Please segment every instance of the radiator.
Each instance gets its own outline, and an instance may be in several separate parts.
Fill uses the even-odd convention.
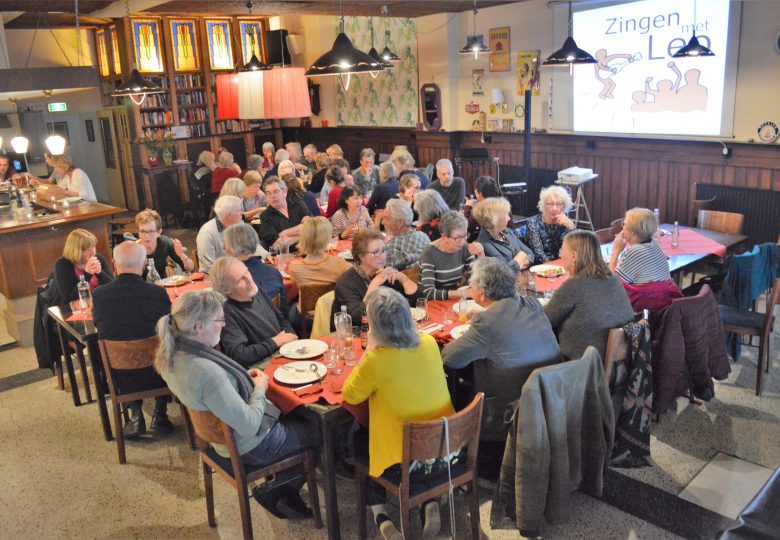
[[[742,233],[748,237],[749,242],[754,243],[776,242],[780,231],[780,191],[735,187],[716,184],[696,183],[696,199],[707,199],[716,197],[711,210],[739,213],[744,215]]]

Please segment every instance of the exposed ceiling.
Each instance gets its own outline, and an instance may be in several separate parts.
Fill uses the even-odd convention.
[[[40,27],[62,28],[75,26],[75,0],[0,0],[0,11],[7,29],[26,29]],[[470,11],[474,8],[472,0],[343,0],[344,14],[348,16],[380,16],[382,6],[386,5],[388,16],[417,17],[439,13]],[[152,14],[243,15],[247,14],[246,0],[128,0],[131,14]],[[276,1],[254,0],[252,14],[266,16],[293,14],[316,15],[338,15],[340,3],[335,0],[298,0]],[[110,18],[122,17],[126,14],[125,1],[97,0],[78,0],[80,25],[91,26],[108,23]],[[514,3],[519,0],[479,0],[478,8]]]

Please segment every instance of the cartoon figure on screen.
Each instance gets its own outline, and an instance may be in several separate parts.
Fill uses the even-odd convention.
[[[612,76],[618,73],[627,65],[637,60],[641,60],[642,56],[639,52],[633,54],[616,54],[608,55],[606,49],[598,49],[595,54],[597,62],[594,66],[595,76],[603,85],[603,89],[599,95],[600,99],[614,99],[613,93],[617,84],[612,80]]]
[[[658,112],[667,111],[680,112],[703,111],[707,108],[708,89],[699,83],[701,71],[697,69],[688,70],[684,76],[686,84],[680,87],[680,83],[683,77],[675,63],[671,61],[666,65],[676,74],[674,83],[668,79],[658,80],[655,91],[649,86],[654,77],[646,77],[644,91],[636,91],[631,95],[635,103],[631,107],[632,112]],[[647,101],[650,96],[654,97],[652,101]]]

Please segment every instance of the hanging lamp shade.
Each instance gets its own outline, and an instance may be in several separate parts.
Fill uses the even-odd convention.
[[[400,62],[400,58],[394,53],[386,46],[380,54],[383,61],[393,63]]]
[[[694,30],[692,37],[688,43],[688,44],[681,48],[671,56],[675,58],[700,57],[705,56],[715,56],[715,54],[708,48],[700,44],[699,40],[696,36]]]
[[[127,81],[118,86],[111,95],[118,98],[129,96],[135,104],[140,105],[144,100],[147,94],[163,93],[166,91],[150,80],[143,77],[137,69],[133,69]]]
[[[18,136],[11,139],[10,143],[16,153],[23,154],[27,152],[29,144],[29,140],[25,137],[21,136]]]
[[[272,67],[260,61],[254,53],[249,62],[246,63],[240,71],[259,71],[270,70]]]
[[[243,71],[238,74],[239,78],[238,83],[238,118],[247,120],[252,119],[260,119],[265,118],[264,99],[264,77],[265,71],[259,70],[257,71]]]
[[[44,141],[49,151],[52,156],[64,154],[66,144],[66,140],[62,136],[58,135],[51,135]]]
[[[367,54],[355,48],[349,38],[343,31],[343,21],[342,19],[341,30],[337,36],[331,49],[319,58],[310,66],[305,75],[309,77],[332,75],[341,75],[345,90],[349,88],[349,78],[352,74],[383,71],[382,64]],[[344,83],[343,76],[348,77]]]
[[[226,119],[234,119],[239,118],[239,75],[234,72],[216,75],[217,119],[221,120]]]
[[[573,38],[569,36],[564,43],[563,47],[552,53],[542,64],[545,66],[567,66],[573,64],[592,64],[597,63],[596,59],[587,52],[577,46]]]
[[[312,115],[308,84],[303,67],[283,67],[278,69],[274,69],[264,73],[264,98],[265,118],[270,119],[295,118],[308,117]]]
[[[386,69],[394,69],[395,65],[389,60],[385,60],[376,49],[373,45],[372,48],[368,51],[368,55],[372,58],[378,62]]]
[[[467,44],[460,50],[460,54],[474,54],[475,60],[479,54],[492,52],[491,50],[486,44],[485,46],[483,35],[471,35],[467,36]]]

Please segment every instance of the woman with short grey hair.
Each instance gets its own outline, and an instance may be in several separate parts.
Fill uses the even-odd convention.
[[[426,234],[432,242],[441,238],[441,233],[438,226],[439,220],[443,214],[450,210],[443,198],[438,192],[431,190],[423,190],[416,194],[413,207],[418,216],[419,224],[417,229]]]
[[[391,161],[386,161],[379,166],[379,184],[375,186],[366,206],[369,212],[374,218],[374,223],[378,226],[385,208],[386,203],[391,199],[396,198],[399,188],[399,183],[396,166]]]
[[[558,259],[565,235],[576,227],[573,222],[566,214],[573,206],[571,196],[567,190],[560,186],[552,185],[541,190],[538,206],[541,213],[529,219],[527,226],[526,239],[537,263],[543,263]]]
[[[431,242],[427,235],[413,228],[413,213],[409,203],[401,199],[391,199],[386,206],[383,221],[386,233],[391,236],[386,246],[387,252],[386,264],[400,271],[418,265],[422,252]]]
[[[512,265],[518,271],[528,267],[534,262],[534,253],[519,238],[515,232],[508,227],[510,210],[509,202],[503,198],[487,198],[477,204],[474,209],[474,216],[479,224],[481,229],[476,242],[482,246],[486,256],[498,258]]]
[[[375,153],[373,149],[369,148],[363,148],[359,155],[359,167],[352,171],[352,175],[354,184],[361,189],[363,193],[369,194],[380,181],[379,173],[380,169],[375,163]]]
[[[428,299],[437,300],[455,299],[459,297],[458,287],[464,284],[465,278],[469,272],[476,256],[480,256],[484,254],[481,246],[477,244],[467,245],[467,220],[457,212],[449,211],[443,215],[439,224],[442,236],[425,249],[420,257],[421,274],[420,283],[423,293]]]
[[[385,287],[380,287],[367,294],[368,343],[364,357],[348,377],[343,386],[342,394],[346,403],[355,404],[369,401],[369,431],[361,430],[355,434],[354,445],[355,453],[362,462],[367,458],[371,476],[400,479],[404,422],[439,418],[453,414],[440,354],[435,339],[427,334],[418,335],[407,302],[400,293]],[[400,534],[389,517],[381,493],[374,487],[368,492],[368,501],[376,523],[383,538],[399,538]],[[434,538],[438,532],[440,523],[438,501],[430,501],[424,507],[423,538]],[[410,471],[412,482],[426,481],[426,475],[446,469],[446,463],[438,462],[426,467],[414,462]]]
[[[549,321],[538,301],[529,297],[522,297],[516,293],[516,269],[505,262],[493,257],[484,257],[474,263],[470,283],[472,297],[484,310],[471,316],[469,329],[460,337],[443,348],[442,355],[445,366],[455,369],[462,369],[473,363],[473,391],[486,393],[481,434],[481,440],[502,441],[506,436],[509,419],[526,380],[534,369],[561,361],[562,357]]]

